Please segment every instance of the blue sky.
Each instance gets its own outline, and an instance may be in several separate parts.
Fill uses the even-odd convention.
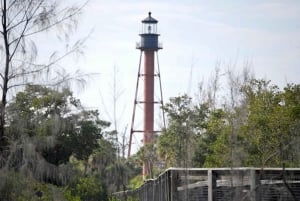
[[[105,118],[110,119],[112,103],[113,69],[117,68],[117,90],[120,95],[118,101],[119,121],[119,129],[123,130],[126,125],[130,126],[139,57],[139,51],[135,49],[135,43],[139,41],[139,32],[141,25],[141,20],[147,17],[147,13],[151,11],[153,17],[159,21],[158,30],[161,35],[159,39],[163,43],[164,49],[159,52],[159,56],[162,80],[164,99],[181,94],[188,93],[192,96],[197,92],[197,84],[202,80],[207,81],[213,72],[217,62],[221,62],[221,71],[227,70],[228,66],[236,64],[234,68],[237,71],[241,70],[245,61],[251,63],[250,67],[257,78],[264,78],[272,80],[272,83],[282,86],[289,82],[300,83],[300,0],[254,0],[250,1],[246,0],[214,0],[210,1],[198,0],[155,0],[151,1],[135,0],[91,0],[85,9],[80,21],[74,38],[79,38],[85,36],[92,30],[91,34],[86,43],[85,56],[76,60],[76,65],[86,72],[100,73],[100,75],[92,78],[84,91],[76,92],[87,107],[98,108]]]

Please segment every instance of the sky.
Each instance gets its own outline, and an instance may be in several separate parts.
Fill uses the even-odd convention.
[[[84,72],[98,74],[91,77],[84,90],[75,90],[76,94],[87,108],[99,109],[101,117],[112,122],[113,116],[113,79],[116,78],[117,106],[117,126],[120,132],[126,132],[128,138],[130,128],[140,51],[135,48],[136,42],[140,41],[141,20],[147,17],[149,11],[153,12],[152,16],[158,20],[159,41],[163,43],[163,49],[158,52],[159,62],[163,92],[165,103],[171,97],[186,93],[192,96],[197,92],[198,83],[203,80],[207,81],[211,76],[217,63],[221,63],[221,72],[225,71],[230,66],[239,72],[244,66],[245,62],[249,63],[249,67],[256,77],[271,80],[273,84],[283,86],[289,83],[300,83],[300,0],[294,0],[217,0],[206,1],[202,0],[155,0],[151,1],[137,0],[90,0],[79,20],[78,27],[73,39],[89,36],[85,44],[84,55],[73,61],[74,68],[79,68]],[[134,142],[138,148],[141,144],[138,135]]]

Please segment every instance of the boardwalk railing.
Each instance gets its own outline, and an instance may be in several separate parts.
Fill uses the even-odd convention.
[[[114,196],[121,201],[172,201],[296,201],[300,200],[300,168],[287,168],[285,169],[279,168],[196,168],[170,168],[165,171],[155,179],[145,181],[143,185],[138,189],[114,193]]]

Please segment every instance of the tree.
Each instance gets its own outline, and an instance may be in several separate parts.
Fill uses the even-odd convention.
[[[299,93],[300,89],[299,85],[289,84],[281,91],[277,85],[271,85],[270,81],[254,79],[240,86],[241,92],[240,97],[243,97],[239,104],[235,103],[235,106],[228,110],[223,110],[221,118],[214,118],[214,112],[209,118],[206,132],[201,136],[205,137],[207,134],[214,133],[215,139],[210,143],[204,143],[211,152],[205,160],[205,166],[211,167],[214,166],[224,166],[237,167],[235,166],[276,167],[280,166],[287,167],[297,167],[299,164],[299,142],[300,138],[299,127]]]
[[[73,201],[74,199],[73,197],[79,197],[81,201],[82,200],[93,201],[104,200],[108,200],[107,192],[106,192],[104,187],[103,184],[100,179],[96,176],[90,176],[86,177],[83,177],[78,179],[78,180],[74,185],[69,188],[70,193],[72,196],[72,199],[69,199]]]
[[[147,174],[147,178],[154,178],[154,168],[155,164],[158,164],[158,160],[157,156],[156,147],[154,143],[149,143],[140,148],[142,149],[140,149],[136,154],[138,159],[140,163],[140,164],[144,164],[146,169],[149,174],[148,176]]]
[[[86,111],[81,105],[80,101],[72,96],[72,93],[67,89],[60,91],[41,86],[27,86],[24,92],[19,92],[12,103],[8,106],[7,110],[9,111],[7,132],[11,138],[13,143],[18,144],[17,148],[11,152],[7,163],[15,169],[26,168],[31,171],[35,171],[36,166],[42,161],[55,169],[55,167],[67,163],[71,155],[85,162],[85,173],[86,171],[88,158],[99,146],[99,140],[102,138],[105,128],[109,126],[108,122],[100,120],[98,111]]]
[[[161,134],[158,139],[158,151],[160,156],[167,164],[167,166],[177,166],[184,167],[192,165],[191,162],[194,154],[195,142],[196,136],[200,135],[205,127],[205,121],[208,113],[208,109],[207,104],[193,105],[191,98],[186,95],[175,97],[170,99],[170,103],[168,103],[163,107],[168,117],[168,126]]]
[[[213,167],[220,166],[221,161],[225,161],[227,160],[225,152],[224,147],[220,147],[221,157],[218,154],[217,160],[215,160],[215,151],[216,153],[215,147],[217,142],[222,134],[227,130],[229,130],[225,128],[227,127],[226,122],[226,113],[221,109],[213,109],[215,110],[209,112],[208,116],[205,122],[205,129],[202,134],[197,136],[195,155],[193,159],[193,163],[195,167]],[[227,143],[223,142],[220,144],[223,144],[227,146]]]
[[[54,71],[54,65],[66,56],[74,52],[79,52],[82,44],[82,41],[77,42],[73,47],[69,48],[65,54],[59,56],[55,53],[52,54],[48,63],[44,64],[39,64],[37,61],[37,56],[38,48],[34,42],[33,37],[58,27],[67,39],[69,33],[76,27],[76,17],[80,12],[83,6],[61,6],[58,1],[54,0],[1,0],[1,9],[0,13],[1,19],[0,33],[1,41],[0,45],[1,49],[0,77],[1,79],[0,85],[1,89],[0,116],[0,139],[2,143],[1,148],[3,148],[6,122],[6,108],[8,101],[8,91],[13,88],[35,83],[36,84],[42,83],[55,84],[61,83],[64,80],[71,78],[67,76],[52,78],[51,82],[47,82],[48,76],[50,71]]]
[[[300,89],[299,85],[290,84],[285,87],[283,92],[275,85],[271,85],[270,81],[260,80],[253,80],[250,84],[245,86],[243,89],[249,105],[249,114],[247,123],[244,128],[244,135],[248,143],[245,145],[250,155],[246,163],[258,166],[280,166],[284,164],[288,166],[299,166],[299,156],[296,158],[299,148],[296,144],[299,142],[300,132],[296,129],[299,125],[299,104],[300,106],[299,93]]]
[[[283,97],[282,100],[281,105],[284,106],[285,110],[285,114],[286,118],[288,117],[287,121],[289,122],[288,130],[287,130],[289,134],[287,138],[285,140],[284,145],[287,145],[284,148],[290,152],[285,151],[284,160],[287,166],[292,166],[299,167],[300,159],[300,104],[300,84],[288,84],[284,89]]]
[[[0,200],[11,201],[22,201],[27,200],[25,201],[46,200],[44,201],[53,200],[63,200],[58,198],[63,197],[63,189],[60,189],[52,185],[46,184],[44,183],[40,183],[32,178],[27,177],[22,174],[10,171],[5,174],[0,174]]]

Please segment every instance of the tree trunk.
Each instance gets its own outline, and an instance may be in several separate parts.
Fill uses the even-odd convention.
[[[5,113],[7,101],[8,82],[9,80],[8,73],[9,75],[10,55],[9,44],[8,40],[7,23],[7,12],[6,14],[7,9],[6,5],[6,1],[3,1],[2,20],[3,34],[4,45],[5,51],[5,66],[4,73],[2,76],[3,81],[2,88],[2,96],[0,108],[0,134],[0,150],[2,150],[6,143],[5,144],[6,141],[4,136],[5,132],[4,133],[5,125]]]

